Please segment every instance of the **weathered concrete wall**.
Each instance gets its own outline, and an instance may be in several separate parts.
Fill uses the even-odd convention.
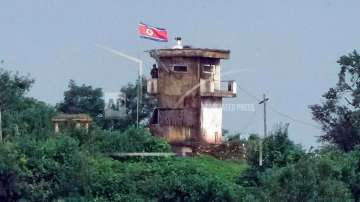
[[[229,51],[223,50],[197,49],[184,49],[180,50],[174,49],[151,50],[150,55],[156,59],[158,64],[157,97],[159,101],[156,122],[152,122],[150,126],[152,134],[167,139],[173,147],[194,147],[205,144],[217,144],[221,143],[222,133],[222,96],[212,95],[215,93],[219,93],[220,89],[220,59],[224,59],[229,57]],[[204,96],[200,91],[200,81],[210,81],[214,92],[209,94],[209,96]],[[187,65],[187,72],[174,71],[174,65]],[[211,71],[204,71],[211,66]]]
[[[162,58],[160,64],[158,64],[159,68],[159,78],[158,85],[160,94],[159,99],[160,106],[158,107],[173,108],[184,107],[184,102],[179,103],[177,102],[181,97],[195,86],[198,82],[198,64],[196,58],[190,58],[177,57],[173,58]],[[187,72],[176,72],[172,70],[175,65],[187,65]],[[194,100],[192,100],[196,103],[187,103],[192,106],[196,107],[200,105]],[[191,94],[191,96],[195,96],[199,93],[195,89]]]
[[[192,108],[178,109],[169,109],[159,108],[158,111],[158,124],[166,126],[181,126],[195,128],[199,126],[199,118],[198,120],[199,115],[198,110],[190,109]]]
[[[206,98],[201,100],[201,116],[200,114],[201,120],[200,119],[201,125],[201,139],[203,143],[206,143],[217,144],[221,143],[222,133],[222,98],[208,97]]]
[[[193,87],[199,84],[199,61],[197,58],[181,57],[173,57],[171,58],[161,58],[161,62],[157,64],[159,69],[158,85],[159,115],[158,124],[151,126],[152,132],[158,136],[166,138],[171,144],[184,145],[190,145],[194,142],[199,141],[198,135],[200,122],[199,115],[200,108],[199,89]],[[187,65],[187,72],[176,72],[173,68],[174,65]]]
[[[195,128],[180,126],[172,126],[162,125],[156,124],[158,125],[151,125],[152,132],[155,136],[159,137],[164,138],[172,145],[187,146],[192,146],[198,143],[199,141],[196,137],[199,131]]]

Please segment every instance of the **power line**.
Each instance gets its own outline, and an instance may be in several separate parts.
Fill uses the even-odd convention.
[[[249,127],[253,124],[254,124],[256,118],[261,118],[257,116],[260,115],[256,113],[259,111],[255,110],[252,117],[251,117],[250,121],[246,122],[245,126],[244,126],[239,130],[242,131],[247,131]]]
[[[237,88],[241,90],[247,94],[249,96],[256,100],[258,100],[259,97],[254,95],[248,91],[238,85],[237,84]]]
[[[291,120],[298,123],[312,127],[317,129],[321,129],[322,128],[318,126],[307,122],[305,121],[294,118],[291,116],[287,114],[283,113],[279,111],[275,108],[269,104],[269,109],[281,116],[282,116]]]
[[[273,105],[268,104],[270,110],[278,114],[279,115],[284,117],[294,122],[296,122],[303,125],[309,126],[313,128],[320,129],[321,131],[321,127],[318,126],[307,122],[293,117],[276,109]],[[250,97],[256,100],[257,101],[260,96],[256,96],[249,91],[239,86],[238,85],[238,89],[242,91]]]

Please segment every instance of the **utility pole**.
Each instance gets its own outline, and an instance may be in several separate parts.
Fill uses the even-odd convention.
[[[263,98],[259,103],[259,104],[263,104],[264,114],[264,136],[263,138],[267,137],[267,128],[266,111],[266,102],[269,101],[269,97],[268,99],[265,94],[263,94]],[[263,160],[263,142],[262,138],[260,138],[259,159],[259,166],[262,166]]]
[[[139,83],[138,87],[137,104],[137,118],[136,116],[137,122],[136,120],[137,124],[137,128],[139,128],[139,108],[141,104],[142,90],[142,74],[143,62],[141,61],[137,61],[139,62],[138,77],[138,83]]]

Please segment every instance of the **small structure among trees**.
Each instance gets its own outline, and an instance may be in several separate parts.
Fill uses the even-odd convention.
[[[109,120],[118,119],[124,119],[126,115],[126,95],[122,93],[109,93],[105,94],[105,109],[104,111],[105,119],[111,119]]]
[[[52,120],[52,121],[54,125],[54,129],[55,133],[59,133],[60,131],[60,125],[62,126],[69,127],[73,127],[78,128],[83,127],[87,130],[88,130],[91,122],[92,122],[92,118],[89,115],[85,114],[62,114],[55,116]]]

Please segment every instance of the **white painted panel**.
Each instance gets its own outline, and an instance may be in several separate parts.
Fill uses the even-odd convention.
[[[151,78],[153,79],[148,79],[147,82],[147,92],[150,94],[156,94],[158,93],[158,89],[157,84],[158,79]]]
[[[221,141],[222,127],[222,103],[221,99],[218,99],[210,98],[208,99],[203,99],[201,102],[201,123],[202,137],[206,142],[211,143],[218,143]]]

